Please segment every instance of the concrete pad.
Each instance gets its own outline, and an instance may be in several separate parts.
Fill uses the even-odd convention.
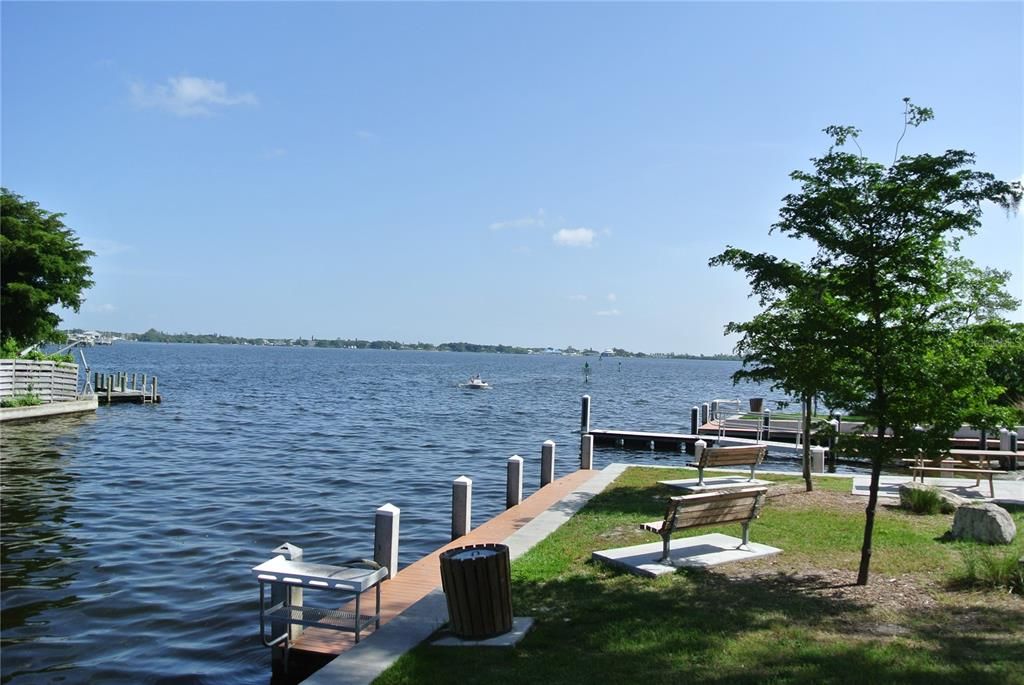
[[[727,476],[705,477],[703,486],[699,485],[699,478],[690,479],[657,481],[659,484],[680,490],[686,494],[694,494],[706,492],[729,490],[743,487],[772,486],[773,482],[756,479],[748,480],[748,476]]]
[[[743,541],[739,538],[718,533],[670,540],[670,563],[658,563],[663,548],[662,541],[628,547],[592,552],[592,558],[641,576],[654,577],[675,572],[680,567],[710,567],[732,562],[751,560],[780,553],[782,549],[751,542],[748,550],[738,548]]]
[[[519,643],[533,626],[534,621],[533,617],[514,617],[512,629],[507,633],[484,640],[469,640],[463,639],[449,633],[445,633],[440,637],[429,644],[436,646],[475,647],[513,647]]]
[[[925,482],[930,485],[934,485],[965,498],[980,501],[991,501],[999,504],[1024,505],[1024,480],[1006,480],[997,478],[992,481],[996,497],[990,499],[988,482],[984,480],[979,485],[975,485],[975,480],[966,478],[946,478],[927,476]],[[879,484],[879,498],[899,500],[899,485],[911,481],[911,477],[901,476],[888,476],[882,475]],[[858,475],[853,477],[852,494],[868,496],[870,488],[870,475]]]

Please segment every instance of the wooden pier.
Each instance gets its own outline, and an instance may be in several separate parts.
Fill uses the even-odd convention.
[[[93,384],[99,403],[108,405],[118,403],[148,404],[161,402],[161,397],[158,391],[158,380],[156,376],[150,377],[146,374],[133,373],[129,376],[126,372],[105,375],[95,372]]]

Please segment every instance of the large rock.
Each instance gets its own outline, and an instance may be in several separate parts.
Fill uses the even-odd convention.
[[[935,492],[940,500],[940,509],[942,513],[949,514],[954,512],[957,508],[966,504],[970,503],[970,500],[932,485],[911,481],[913,482],[904,483],[899,486],[900,508],[911,510],[912,508],[909,492],[914,491],[928,491]]]
[[[992,503],[963,505],[956,510],[951,534],[953,538],[971,540],[992,544],[1010,544],[1016,536],[1016,526],[1010,514],[1004,509]]]

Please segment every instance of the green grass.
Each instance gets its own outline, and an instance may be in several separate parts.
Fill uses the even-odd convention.
[[[801,504],[808,499],[795,487],[782,497],[770,497],[761,518],[751,526],[751,540],[783,548],[784,553],[768,561],[726,566],[714,571],[685,571],[655,579],[638,578],[589,560],[593,550],[657,541],[657,537],[639,531],[636,524],[661,517],[669,491],[655,482],[685,473],[634,467],[563,526],[512,565],[514,615],[535,617],[535,627],[516,649],[416,647],[376,680],[382,685],[437,682],[482,683],[793,683],[961,683],[1010,685],[1024,683],[1024,601],[1000,591],[962,591],[963,550],[976,550],[976,544],[941,541],[952,517],[915,515],[888,507],[879,507],[870,581],[887,597],[892,579],[909,574],[936,595],[932,605],[904,612],[821,591],[813,573],[856,569],[864,529],[863,502],[826,508]],[[849,479],[816,479],[817,501],[842,500],[850,490]],[[739,525],[694,530],[695,535],[713,532],[739,535]],[[784,484],[803,482],[798,478],[763,476]],[[1015,512],[1018,528],[1024,528],[1024,512]]]

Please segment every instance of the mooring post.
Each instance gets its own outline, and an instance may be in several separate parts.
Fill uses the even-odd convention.
[[[764,409],[763,416],[763,428],[765,436],[765,442],[770,441],[771,421],[771,409]]]
[[[523,458],[517,455],[514,455],[508,459],[507,464],[506,503],[506,509],[516,506],[522,502],[523,488]]]
[[[546,440],[542,445],[541,466],[540,487],[543,487],[551,483],[554,479],[555,442],[551,440]]]
[[[131,388],[133,391],[137,390],[137,372],[133,372],[132,374],[131,381]]]
[[[710,417],[713,422],[719,418],[719,404],[718,400],[714,400],[711,402]]]
[[[703,403],[701,406],[701,426],[705,425],[709,422],[710,416],[710,407],[709,403]]]
[[[453,481],[452,488],[452,506],[451,539],[455,540],[467,534],[471,527],[472,485],[472,480],[465,476],[460,476]]]
[[[151,402],[156,403],[158,398],[157,381],[157,377],[154,375],[152,378],[152,391]]]
[[[105,378],[106,401],[109,406],[111,404],[111,400],[113,381],[113,376],[107,375],[106,380]]]
[[[398,571],[399,529],[400,525],[400,509],[389,502],[377,509],[375,514],[374,537],[374,561],[382,566],[388,567],[388,578],[394,578]]]
[[[590,415],[591,397],[588,395],[582,395],[581,418],[581,434],[586,434],[590,432]]]
[[[810,450],[811,454],[811,470],[815,473],[825,473],[825,448],[821,446],[812,446]]]
[[[581,452],[580,469],[585,470],[593,469],[593,460],[594,436],[588,434],[581,437]]]
[[[690,435],[697,435],[699,426],[699,418],[700,410],[697,406],[691,407],[690,418]]]

